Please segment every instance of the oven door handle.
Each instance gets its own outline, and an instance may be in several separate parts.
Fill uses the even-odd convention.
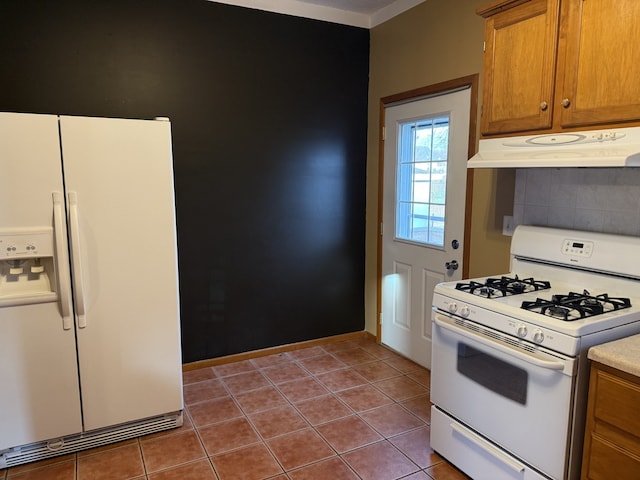
[[[489,340],[488,337],[470,332],[451,323],[438,314],[435,314],[433,319],[437,326],[481,343],[504,353],[518,358],[521,360],[539,367],[551,370],[563,370],[565,365],[561,360],[546,360],[511,347],[504,344]]]

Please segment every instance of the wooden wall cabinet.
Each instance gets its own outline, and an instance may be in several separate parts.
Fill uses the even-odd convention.
[[[483,84],[483,111],[480,131],[484,135],[508,134],[519,132],[556,132],[581,128],[595,128],[599,126],[640,124],[640,50],[637,46],[637,40],[640,36],[640,2],[635,0],[502,0],[493,2],[477,10],[478,14],[486,18]]]
[[[629,480],[640,480],[640,378],[593,361],[591,368],[591,373],[582,466],[582,480],[622,479]]]

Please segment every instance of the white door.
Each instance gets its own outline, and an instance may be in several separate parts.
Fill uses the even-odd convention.
[[[464,229],[464,217],[470,110],[470,88],[385,108],[385,121],[382,262],[382,342],[412,360],[429,369],[431,359],[431,310],[433,290],[437,283],[461,278]]]
[[[0,450],[81,432],[82,428],[74,329],[71,320],[63,322],[63,314],[70,312],[68,261],[64,215],[54,215],[53,192],[61,193],[63,188],[57,116],[51,115],[0,113],[0,230],[3,235],[0,240],[0,366]],[[33,274],[27,260],[20,274],[12,274],[7,261],[12,242],[9,232],[24,232],[30,229],[46,229],[53,233],[54,217],[60,221],[54,236],[58,254],[54,268],[53,257],[41,258],[44,272]],[[55,296],[44,303],[30,303],[39,300],[21,298],[32,293],[34,297],[47,290],[47,282]],[[17,242],[18,250],[23,242]]]
[[[98,118],[60,117],[66,195],[68,202],[69,224],[82,398],[85,431],[180,410],[182,406],[180,344],[171,141],[170,122]]]

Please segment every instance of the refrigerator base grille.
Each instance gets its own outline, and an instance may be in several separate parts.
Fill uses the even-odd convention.
[[[96,430],[66,437],[15,447],[0,453],[0,469],[8,468],[23,464],[102,446],[161,431],[182,426],[183,422],[183,414],[181,410],[175,413],[120,425],[106,429]]]

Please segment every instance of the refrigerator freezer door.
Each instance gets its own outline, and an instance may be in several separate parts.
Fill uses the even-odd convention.
[[[74,330],[64,328],[61,299],[47,303],[0,307],[0,383],[3,387],[0,396],[0,450],[20,445],[81,432],[82,428]],[[0,113],[0,228],[19,229],[53,226],[53,191],[63,192],[57,116]],[[58,264],[68,264],[66,231],[59,235],[56,231],[56,240],[65,244],[55,249],[62,254],[55,259]],[[58,268],[49,279],[58,293],[62,284],[69,290],[69,277],[58,273],[66,270]],[[59,223],[59,228],[67,229],[63,218]]]
[[[71,233],[71,250],[80,254],[80,261],[72,261],[72,276],[82,277],[83,317],[81,325],[76,317],[79,362],[85,431],[182,410],[178,283],[170,126],[170,122],[77,117],[60,117],[62,150],[67,198],[74,204],[73,223],[79,231]]]

